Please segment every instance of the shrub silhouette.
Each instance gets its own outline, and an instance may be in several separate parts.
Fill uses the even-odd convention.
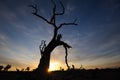
[[[8,65],[5,66],[7,67],[4,67],[4,71],[8,71],[11,67],[12,66],[8,64]]]
[[[73,64],[72,67],[73,71],[75,68],[75,66]]]
[[[21,71],[24,71],[24,68],[22,68]]]
[[[24,70],[26,71],[30,71],[30,67],[28,67]]]
[[[0,65],[0,71],[2,71],[3,67],[4,66]]]
[[[18,73],[20,71],[17,67],[16,70]]]

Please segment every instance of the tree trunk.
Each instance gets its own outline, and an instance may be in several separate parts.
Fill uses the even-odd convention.
[[[42,72],[46,73],[48,71],[50,62],[50,58],[51,52],[47,52],[49,53],[45,53],[42,58],[41,57],[37,70],[39,71],[37,72]]]
[[[56,46],[56,41],[54,40],[52,40],[45,49],[43,53],[43,55],[40,60],[37,70],[39,72],[44,72],[44,73],[48,72],[50,61],[50,57],[52,52]]]

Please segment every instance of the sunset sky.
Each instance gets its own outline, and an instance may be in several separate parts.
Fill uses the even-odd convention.
[[[120,0],[60,0],[62,1],[65,8],[65,14],[62,16],[57,17],[57,24],[59,24],[63,22],[71,22],[75,20],[73,19],[77,19],[76,23],[79,25],[75,26],[63,26],[59,32],[63,35],[62,39],[70,45],[73,47],[69,50],[68,62],[70,66],[73,65],[77,68],[79,68],[82,64],[85,69],[92,68],[99,68],[116,67],[120,67]],[[37,4],[39,9],[39,13],[40,15],[45,17],[45,18],[49,19],[52,14],[52,10],[53,6],[51,2],[51,0],[0,0],[0,65],[4,65],[10,64],[12,65],[12,69],[15,70],[15,68],[19,68],[19,69],[28,67],[29,65],[32,69],[36,68],[39,62],[40,56],[39,46],[41,42],[41,40],[46,40],[47,44],[50,41],[53,35],[53,28],[50,26],[45,22],[39,18],[31,14],[34,10],[27,6],[33,4]],[[64,61],[65,53],[64,48],[61,46],[55,49],[52,53],[51,58],[51,65],[50,67],[53,71],[53,69],[66,68],[65,59]],[[61,7],[59,3],[59,0],[54,0],[56,3],[58,12],[61,11]]]

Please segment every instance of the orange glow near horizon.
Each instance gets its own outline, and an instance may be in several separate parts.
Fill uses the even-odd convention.
[[[58,62],[51,62],[50,65],[48,72],[52,71],[59,70],[60,66],[59,67],[60,63]]]

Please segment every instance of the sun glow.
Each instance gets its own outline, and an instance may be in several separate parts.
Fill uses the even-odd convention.
[[[59,70],[60,64],[61,63],[56,62],[52,62],[51,61],[50,66],[48,71],[52,71]]]

